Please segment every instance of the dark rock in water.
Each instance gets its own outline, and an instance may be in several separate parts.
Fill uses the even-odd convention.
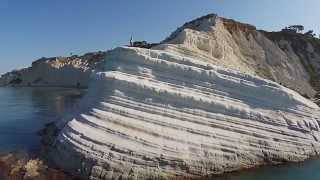
[[[45,128],[38,132],[38,135],[42,137],[41,140],[42,147],[43,146],[48,146],[52,144],[53,144],[54,141],[56,136],[58,135],[59,131],[55,123],[53,121],[52,123],[48,123],[45,127]]]

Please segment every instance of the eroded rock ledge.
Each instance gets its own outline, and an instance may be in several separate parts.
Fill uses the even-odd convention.
[[[94,179],[119,179],[123,178],[144,179],[159,179],[172,178],[177,176],[186,177],[198,177],[252,167],[263,164],[269,164],[304,160],[319,153],[320,148],[319,139],[319,107],[295,92],[269,80],[208,64],[202,60],[189,58],[162,51],[123,47],[110,51],[104,60],[89,89],[88,93],[81,103],[81,107],[66,122],[54,144],[53,149],[50,155],[55,163],[67,170],[77,175]]]

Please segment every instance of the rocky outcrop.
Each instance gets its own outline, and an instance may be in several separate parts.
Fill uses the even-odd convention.
[[[88,53],[82,56],[60,57],[46,58],[42,58],[32,63],[31,67],[19,70],[13,71],[3,75],[0,79],[0,86],[39,86],[52,87],[50,86],[59,87],[69,87],[86,88],[89,83],[91,73],[97,63],[105,56],[105,52],[98,52],[94,53]]]
[[[258,31],[254,26],[219,17],[217,15],[211,14],[187,23],[176,31],[160,45],[153,48],[167,51],[185,56],[204,59],[204,61],[229,68],[236,69],[245,73],[256,74],[261,77],[275,81],[300,93],[309,97],[314,97],[317,92],[317,88],[314,84],[314,74],[309,68],[311,63],[315,71],[320,64],[319,41],[318,39],[308,37],[302,34],[293,34],[293,35],[282,33],[267,33],[263,31]],[[301,45],[304,48],[300,49]]]
[[[11,153],[4,155],[0,155],[0,179],[3,180],[72,180],[72,178],[68,176],[64,173],[61,171],[50,168],[44,165],[42,161],[38,159],[34,159],[30,158],[27,154],[23,153]]]
[[[319,39],[302,34],[289,32],[272,32],[260,31],[262,32],[279,47],[282,51],[286,53],[289,58],[293,61],[299,61],[302,65],[309,76],[309,82],[314,89],[319,93],[320,91],[320,39]]]
[[[134,48],[118,48],[108,53],[95,76],[86,96],[82,101],[79,110],[61,126],[62,130],[57,138],[50,155],[56,164],[77,175],[93,179],[161,179],[172,178],[176,176],[187,177],[195,177],[226,172],[260,165],[304,160],[319,153],[320,148],[319,107],[299,94],[276,83],[256,76],[216,66],[200,58],[190,58],[163,51]]]

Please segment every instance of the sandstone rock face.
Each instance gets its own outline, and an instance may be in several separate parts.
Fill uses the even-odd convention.
[[[309,68],[304,64],[313,64],[315,68],[320,66],[320,54],[319,50],[320,45],[320,41],[316,42],[312,39],[300,44],[306,44],[304,48],[309,50],[302,51],[297,48],[292,47],[295,38],[284,38],[284,35],[275,36],[279,38],[273,38],[265,32],[257,31],[254,26],[237,22],[233,20],[222,18],[212,14],[212,15],[205,16],[190,22],[181,27],[159,45],[153,48],[167,51],[179,54],[185,56],[204,59],[206,62],[229,68],[235,69],[252,74],[256,74],[264,78],[272,80],[277,82],[304,95],[312,97],[316,94],[316,90],[311,81],[314,74],[310,74]],[[302,34],[298,39],[306,39]],[[312,58],[306,59],[305,55]]]
[[[318,95],[320,91],[320,39],[315,38],[301,34],[296,33],[280,32],[263,32],[265,35],[281,48],[282,51],[286,53],[288,57],[294,61],[300,61],[305,69],[309,76],[309,82],[312,86],[317,92]]]
[[[51,87],[49,86],[58,87],[71,87],[86,88],[89,83],[91,73],[97,63],[105,56],[105,52],[99,52],[95,53],[89,53],[82,56],[61,57],[47,58],[42,58],[32,63],[31,67],[11,72],[4,75],[0,78],[0,86],[4,86],[8,85],[15,86],[40,86]]]
[[[304,160],[311,156],[319,154],[320,146],[319,140],[320,136],[319,126],[320,118],[319,107],[299,94],[276,83],[251,74],[215,66],[212,60],[208,57],[191,58],[164,51],[121,47],[109,52],[94,77],[87,94],[80,104],[79,110],[73,114],[70,119],[66,118],[61,131],[54,144],[50,155],[55,163],[61,167],[77,175],[94,179],[121,179],[125,178],[140,179],[162,179],[176,176],[189,177],[220,173],[259,165]],[[236,55],[227,53],[219,55],[227,61]],[[245,69],[249,67],[240,63],[238,65]],[[231,34],[221,34],[231,38]],[[221,48],[217,42],[216,47]]]

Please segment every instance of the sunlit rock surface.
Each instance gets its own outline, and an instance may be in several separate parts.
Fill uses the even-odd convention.
[[[15,70],[11,72],[5,74],[0,77],[0,86],[19,86],[17,87],[25,86],[38,87],[36,86],[49,87],[68,87],[87,88],[89,83],[91,73],[94,68],[96,63],[100,61],[105,56],[105,52],[94,52],[92,53],[88,53],[82,56],[78,56],[76,55],[68,57],[62,57],[42,58],[38,60],[33,62],[31,67],[25,68],[19,70]]]
[[[93,76],[88,93],[79,105],[78,110],[65,119],[65,124],[60,124],[61,131],[49,155],[57,165],[74,174],[95,179],[128,178],[145,179],[165,178],[175,176],[201,176],[235,170],[264,164],[303,160],[319,153],[320,148],[319,139],[319,107],[295,92],[269,80],[263,79],[257,76],[219,67],[202,58],[189,58],[164,51],[121,47],[113,50],[108,53]]]
[[[256,74],[261,77],[275,81],[300,93],[301,94],[313,97],[318,89],[314,83],[314,79],[319,79],[320,55],[320,40],[296,33],[274,32],[267,32],[258,30],[252,25],[237,22],[233,20],[220,17],[214,14],[210,14],[187,23],[175,31],[165,40],[160,45],[152,48],[167,51],[189,57],[200,58],[208,62],[221,66],[234,69],[251,74]]]
[[[255,26],[220,17],[214,14],[210,14],[184,24],[163,41],[159,43],[144,44],[144,41],[133,43],[134,46],[163,50],[184,56],[200,59],[209,63],[234,69],[251,74],[256,74],[264,78],[274,81],[298,92],[302,95],[311,99],[320,104],[320,39],[301,33],[295,33],[282,31],[278,32],[268,32],[261,30],[257,30]],[[0,77],[0,86],[10,85],[13,86],[42,86],[77,87],[87,87],[90,79],[90,74],[95,67],[95,63],[100,61],[104,56],[106,52],[95,52],[79,56],[44,58],[34,62],[32,67],[27,68],[10,72]]]

